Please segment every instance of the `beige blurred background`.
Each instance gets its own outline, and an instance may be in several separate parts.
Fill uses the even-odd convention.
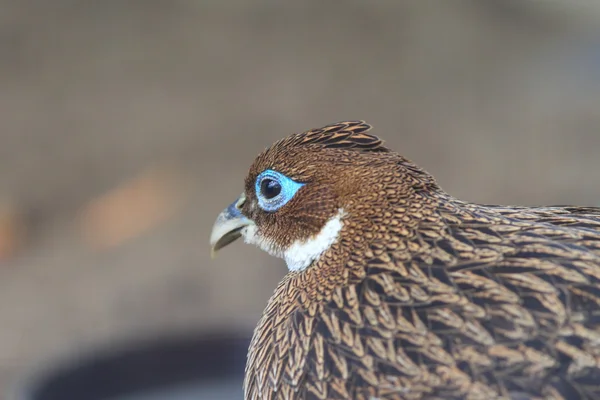
[[[71,353],[159,335],[227,328],[246,333],[252,329],[274,287],[286,271],[283,263],[238,242],[210,261],[208,238],[215,216],[241,192],[246,171],[256,154],[275,140],[289,134],[346,119],[366,119],[392,147],[434,174],[447,191],[466,200],[487,203],[600,205],[600,6],[590,1],[445,1],[303,2],[174,0],[86,1],[0,0],[0,390],[9,390],[39,368]]]

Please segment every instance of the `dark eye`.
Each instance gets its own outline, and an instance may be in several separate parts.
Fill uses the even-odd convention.
[[[283,206],[294,197],[296,193],[304,184],[297,182],[290,178],[274,170],[265,170],[255,179],[255,191],[259,206],[263,210],[267,212],[275,212]]]
[[[261,182],[260,190],[262,195],[266,199],[272,199],[277,196],[281,193],[281,186],[278,182],[274,180],[269,178],[264,178]]]

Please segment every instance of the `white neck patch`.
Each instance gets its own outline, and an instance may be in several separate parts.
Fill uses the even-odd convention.
[[[284,258],[290,271],[301,271],[307,268],[311,263],[319,258],[337,239],[343,225],[341,218],[344,216],[343,209],[340,209],[337,214],[328,221],[317,235],[303,242],[299,241],[294,242],[284,253]]]
[[[342,219],[344,215],[343,209],[340,209],[336,215],[329,220],[318,234],[305,241],[297,241],[293,243],[283,252],[275,248],[272,243],[259,235],[255,225],[251,225],[243,229],[242,234],[246,243],[257,245],[257,246],[271,255],[282,258],[286,261],[287,266],[290,271],[300,271],[304,270],[316,260],[336,241],[343,226]]]

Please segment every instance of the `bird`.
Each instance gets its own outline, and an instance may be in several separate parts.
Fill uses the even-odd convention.
[[[600,399],[600,208],[569,206],[526,207],[477,204],[460,200],[443,191],[432,175],[387,146],[364,121],[345,121],[287,136],[263,151],[251,165],[240,197],[218,215],[209,240],[214,253],[239,238],[285,261],[288,271],[268,301],[249,345],[243,388],[245,399],[348,399],[369,400],[466,399],[471,400]]]

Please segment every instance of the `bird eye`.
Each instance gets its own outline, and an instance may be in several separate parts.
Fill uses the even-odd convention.
[[[276,211],[293,198],[296,193],[304,184],[299,183],[288,177],[274,170],[266,170],[257,177],[255,184],[255,190],[259,205],[264,211],[271,212]]]
[[[269,200],[275,197],[280,194],[281,190],[281,185],[276,181],[269,178],[264,178],[261,183],[261,193],[265,199]]]

